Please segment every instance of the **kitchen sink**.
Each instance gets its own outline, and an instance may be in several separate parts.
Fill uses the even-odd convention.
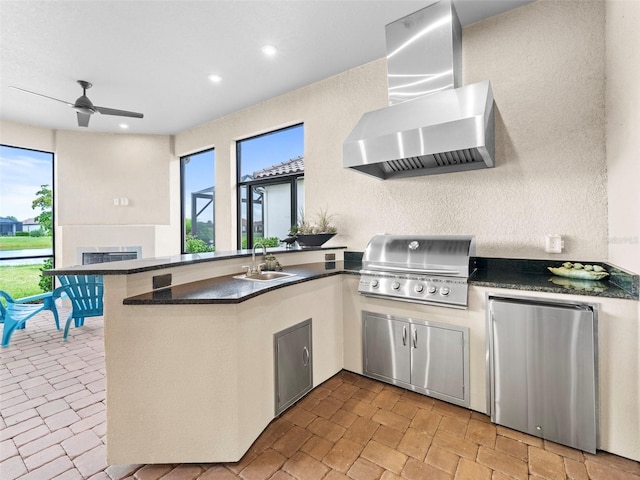
[[[245,274],[234,276],[233,278],[252,281],[265,282],[272,281],[288,277],[294,276],[297,274],[291,273],[271,271],[267,271],[265,272],[258,273],[247,275],[249,274]]]

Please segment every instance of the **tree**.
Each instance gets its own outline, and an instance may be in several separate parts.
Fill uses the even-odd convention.
[[[37,197],[32,203],[32,209],[40,208],[41,212],[35,219],[47,235],[51,234],[53,230],[52,199],[53,201],[52,191],[48,185],[41,185],[41,189],[36,193]]]
[[[52,199],[52,191],[48,185],[41,185],[40,190],[36,193],[37,197],[32,203],[32,209],[40,208],[41,213],[34,219],[39,223],[41,231],[46,235],[51,235],[53,232]],[[43,292],[53,291],[53,276],[45,276],[41,273],[40,277],[39,286]],[[43,266],[39,268],[41,272],[49,269],[53,268],[53,259],[49,258],[44,261]]]

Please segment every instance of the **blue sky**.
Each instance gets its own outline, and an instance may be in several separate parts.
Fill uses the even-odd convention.
[[[41,211],[31,209],[31,204],[42,184],[47,184],[52,187],[53,163],[53,154],[0,145],[0,217],[14,216],[20,221],[37,216]]]
[[[304,127],[301,125],[294,127],[277,131],[271,134],[264,135],[247,140],[241,142],[242,175],[251,174],[255,171],[263,169],[302,155],[304,155]]]

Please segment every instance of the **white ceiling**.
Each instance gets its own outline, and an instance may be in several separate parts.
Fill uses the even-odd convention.
[[[94,131],[120,132],[119,123],[129,123],[129,133],[174,134],[259,102],[385,56],[385,25],[430,4],[433,0],[195,0],[94,0],[90,1],[46,0],[0,0],[0,119],[48,128],[86,130],[77,126],[76,113],[64,104],[8,88],[15,86],[73,103],[83,93],[76,80],[88,80],[94,85],[86,94],[98,106],[145,113],[143,120],[96,114],[92,116],[88,129]],[[463,26],[527,3],[532,0],[453,0]],[[267,59],[260,50],[265,43],[278,47],[278,55]],[[214,85],[206,76],[218,72],[224,80]]]

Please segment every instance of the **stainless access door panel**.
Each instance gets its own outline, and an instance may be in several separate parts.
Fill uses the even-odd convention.
[[[411,383],[432,393],[436,393],[464,401],[464,380],[465,376],[464,339],[462,331],[449,328],[442,328],[429,325],[412,324],[411,329]]]
[[[467,327],[435,323],[430,321],[399,317],[363,311],[363,374],[370,377],[462,406],[469,407],[469,331]]]
[[[278,415],[310,391],[313,387],[312,348],[312,320],[309,319],[275,334],[274,335],[275,379],[275,414]]]
[[[488,331],[489,337],[490,386],[489,390],[491,417],[493,422],[552,441],[594,453],[597,445],[598,409],[597,394],[597,337],[595,308],[585,304],[566,304],[538,302],[533,299],[529,300],[489,297]]]
[[[398,381],[410,384],[409,324],[404,321],[397,321],[385,316],[379,316],[375,314],[368,313],[363,315],[364,369],[364,374],[389,382]]]

